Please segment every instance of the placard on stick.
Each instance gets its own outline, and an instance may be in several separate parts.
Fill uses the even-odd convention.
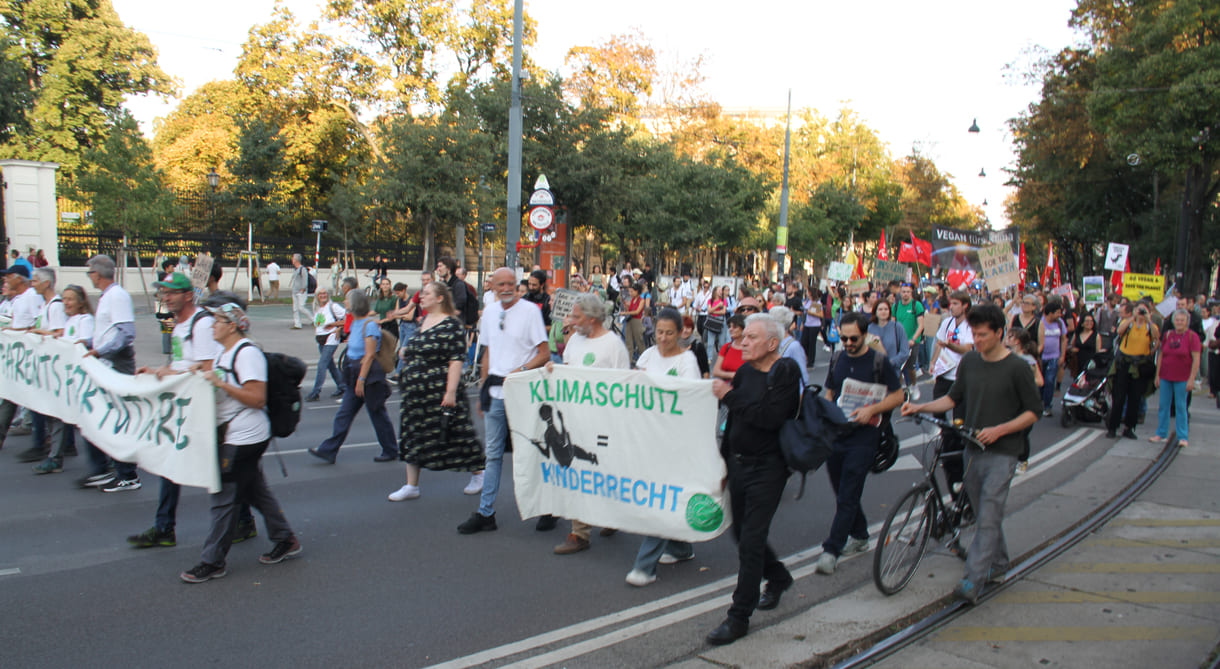
[[[1007,244],[996,244],[980,248],[978,252],[981,269],[981,276],[991,290],[1001,290],[1017,284],[1021,281],[1017,262],[1012,253],[1011,246]]]
[[[576,291],[561,288],[555,290],[551,297],[551,314],[552,320],[558,319],[562,320],[568,316],[580,293]]]
[[[907,266],[899,262],[878,259],[875,261],[872,274],[874,282],[879,285],[886,284],[891,281],[897,281],[901,282],[906,280],[908,272]]]

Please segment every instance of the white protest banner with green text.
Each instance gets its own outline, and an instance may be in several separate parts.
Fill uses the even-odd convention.
[[[551,374],[542,369],[510,375],[504,383],[504,402],[513,441],[513,468],[516,499],[522,518],[550,514],[634,533],[686,541],[707,541],[721,534],[731,523],[727,491],[720,486],[727,473],[715,439],[717,404],[710,381],[669,378],[656,379],[641,371],[592,369],[555,365]]]
[[[154,375],[131,376],[117,373],[93,357],[84,357],[84,346],[41,335],[0,331],[0,397],[41,414],[52,416],[77,427],[83,436],[116,460],[135,463],[145,470],[183,485],[203,487],[214,493],[221,489],[216,450],[216,426],[214,388],[204,379],[196,374],[173,375],[159,381]]]

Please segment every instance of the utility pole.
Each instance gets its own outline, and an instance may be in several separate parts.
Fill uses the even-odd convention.
[[[507,203],[506,212],[507,217],[505,250],[506,266],[515,271],[519,264],[517,247],[520,242],[521,177],[523,121],[521,104],[523,20],[523,0],[514,0],[513,53],[511,88],[511,101],[509,118]]]
[[[784,273],[784,266],[787,247],[788,229],[789,174],[791,88],[788,93],[787,114],[785,140],[781,195],[781,205],[776,244],[777,268],[776,280],[782,280]]]

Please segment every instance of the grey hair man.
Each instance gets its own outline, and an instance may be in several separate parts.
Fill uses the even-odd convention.
[[[803,348],[792,334],[795,327],[796,317],[793,311],[785,306],[774,306],[766,314],[778,324],[783,331],[780,346],[780,356],[794,360],[798,365],[801,371],[802,382],[807,386],[809,382],[807,358]]]

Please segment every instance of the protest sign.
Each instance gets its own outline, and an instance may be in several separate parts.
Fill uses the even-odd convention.
[[[853,271],[853,267],[850,263],[838,262],[829,263],[827,274],[827,278],[833,281],[849,281]]]
[[[1100,304],[1104,301],[1105,289],[1105,276],[1085,276],[1083,279],[1083,300],[1085,304],[1090,305]]]
[[[869,291],[869,279],[857,279],[851,281],[848,285],[848,292],[852,295],[866,293]]]
[[[1110,242],[1108,246],[1104,266],[1107,270],[1123,272],[1126,268],[1126,263],[1129,251],[1129,245]]]
[[[205,487],[212,493],[221,490],[216,450],[216,426],[214,388],[199,374],[170,375],[159,381],[154,375],[129,376],[114,371],[94,357],[82,357],[86,350],[82,345],[26,333],[0,332],[0,397],[76,426],[84,437],[115,459],[134,463],[148,471],[183,485]]]
[[[981,276],[990,290],[995,291],[1003,290],[1020,282],[1020,275],[1017,261],[1013,254],[1009,244],[996,244],[979,248],[978,254],[981,270]]]
[[[551,296],[551,316],[552,320],[557,319],[561,321],[567,317],[580,294],[579,292],[568,289],[561,288],[555,290]]]
[[[886,284],[891,281],[906,281],[908,274],[908,267],[903,263],[885,260],[876,260],[874,263],[873,274],[873,281],[878,285]]]
[[[197,255],[195,263],[191,270],[190,279],[195,292],[196,304],[200,304],[207,294],[207,285],[212,269],[214,262],[212,256],[201,253]]]
[[[1019,230],[1014,227],[998,230],[961,230],[934,226],[931,240],[933,271],[937,269],[948,278],[950,273],[960,278],[956,284],[971,283],[980,271],[980,250],[986,246],[1001,245],[1008,246],[1010,254],[1017,255],[1019,248]],[[951,285],[956,283],[951,279]]]
[[[725,296],[736,299],[738,291],[738,287],[742,280],[737,277],[721,275],[714,275],[711,280],[711,288],[715,290],[722,287],[729,288],[729,293]]]
[[[545,514],[579,519],[590,524],[639,534],[688,541],[707,541],[721,534],[731,523],[727,492],[720,485],[727,472],[715,438],[717,406],[710,381],[651,377],[642,371],[593,369],[556,365],[550,374],[543,369],[509,375],[504,384],[504,400],[513,446],[513,475],[516,500],[522,519]]]
[[[1122,295],[1128,299],[1137,300],[1145,296],[1150,296],[1154,302],[1161,302],[1164,297],[1164,277],[1158,275],[1126,273],[1123,277],[1123,288]]]

